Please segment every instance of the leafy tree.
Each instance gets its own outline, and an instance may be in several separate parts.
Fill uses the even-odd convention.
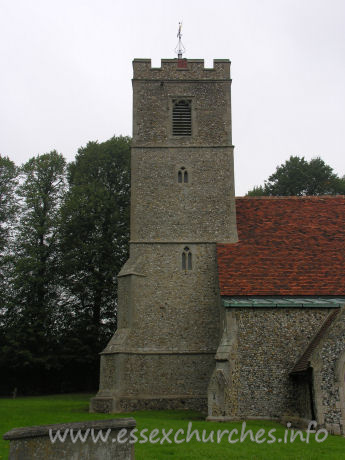
[[[30,393],[52,391],[72,391],[96,388],[99,364],[98,352],[103,349],[116,327],[117,285],[117,274],[128,256],[130,175],[129,171],[130,139],[126,137],[117,137],[103,143],[91,142],[79,150],[76,160],[66,168],[65,159],[55,151],[32,158],[20,168],[20,181],[15,194],[18,202],[14,243],[9,255],[10,275],[6,281],[6,290],[9,294],[6,308],[0,309],[0,374],[6,375],[6,381],[0,381],[0,392],[7,394],[17,386],[19,393]]]
[[[15,164],[8,158],[0,155],[0,252],[5,248],[10,228],[10,224],[15,214],[17,208],[16,205],[15,190],[17,183],[18,170]]]
[[[0,156],[0,325],[3,324],[5,311],[6,311],[10,292],[9,285],[10,269],[12,260],[10,256],[11,252],[10,249],[15,218],[17,208],[15,191],[17,184],[18,169],[12,161],[8,157]]]
[[[94,384],[98,378],[99,359],[98,354],[103,348],[116,328],[117,284],[117,274],[128,256],[129,223],[130,159],[130,139],[126,137],[114,137],[103,143],[91,142],[79,150],[74,162],[70,164],[68,177],[69,189],[62,210],[61,243],[61,252],[63,256],[63,270],[62,274],[69,310],[71,328],[66,330],[65,342],[66,361],[71,360],[79,365],[81,374],[87,374]]]
[[[340,178],[335,174],[330,166],[326,165],[324,161],[318,157],[313,159],[308,162],[304,157],[290,156],[289,160],[277,167],[275,172],[265,182],[264,186],[255,187],[247,193],[250,196],[270,195],[277,196],[285,196],[324,195],[328,195],[345,194],[345,182],[344,178]]]
[[[54,364],[56,357],[54,346],[54,312],[58,302],[57,289],[58,282],[57,275],[59,261],[57,244],[59,223],[59,209],[65,188],[65,174],[66,164],[64,158],[55,151],[32,158],[21,167],[21,184],[18,188],[18,195],[21,200],[20,218],[18,224],[14,249],[15,264],[12,281],[14,296],[6,314],[6,344],[2,350],[0,362],[7,367],[10,375],[13,379],[13,385],[18,386],[17,382],[25,374],[28,385],[33,387],[43,383],[47,372]]]
[[[267,194],[264,187],[262,186],[253,186],[255,187],[246,194],[249,196],[266,196]]]

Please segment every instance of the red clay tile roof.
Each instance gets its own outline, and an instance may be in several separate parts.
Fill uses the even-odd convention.
[[[234,244],[217,244],[219,278],[221,295],[231,296],[238,295],[345,295],[345,196],[316,196],[314,197],[246,197],[236,198],[237,221],[239,237],[239,242]]]

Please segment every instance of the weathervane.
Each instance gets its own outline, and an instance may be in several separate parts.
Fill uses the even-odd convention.
[[[178,59],[182,59],[182,56],[185,51],[185,48],[181,41],[182,35],[181,31],[182,27],[182,22],[179,22],[179,24],[177,36],[179,40],[178,39],[178,43],[175,49],[176,54],[177,52],[178,58]]]

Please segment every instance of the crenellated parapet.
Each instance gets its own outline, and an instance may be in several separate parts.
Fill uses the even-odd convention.
[[[203,59],[161,59],[161,67],[157,68],[151,66],[151,59],[133,59],[133,66],[134,72],[133,79],[168,80],[230,80],[230,61],[227,59],[213,59],[213,68],[205,68],[204,61]]]

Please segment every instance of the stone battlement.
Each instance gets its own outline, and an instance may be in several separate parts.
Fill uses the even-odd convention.
[[[213,59],[213,68],[205,68],[203,59],[161,59],[161,67],[157,68],[151,66],[151,59],[133,59],[133,68],[134,72],[133,79],[166,80],[230,80],[230,61],[227,59]]]

